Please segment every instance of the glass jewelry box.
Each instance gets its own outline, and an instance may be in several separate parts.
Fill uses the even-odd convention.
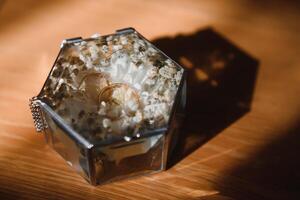
[[[37,132],[44,132],[46,142],[66,160],[68,164],[93,185],[101,184],[138,175],[157,172],[166,169],[167,162],[176,144],[179,132],[178,128],[183,118],[186,101],[186,73],[183,68],[176,63],[147,40],[133,28],[125,28],[113,34],[103,36],[95,35],[88,39],[76,38],[68,39],[63,41],[57,58],[39,94],[30,100],[30,107]]]

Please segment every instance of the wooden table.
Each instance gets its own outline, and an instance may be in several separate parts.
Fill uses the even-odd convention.
[[[32,0],[16,1],[1,0],[0,7],[0,160],[0,199],[173,199],[300,199],[300,48],[299,3],[268,1],[263,2],[243,1],[137,1],[94,0],[88,1],[49,1],[37,2]],[[63,159],[46,145],[42,134],[36,134],[28,107],[28,98],[37,94],[46,78],[58,51],[61,39],[79,36],[86,37],[96,32],[104,34],[113,32],[117,29],[130,26],[134,27],[176,60],[190,69],[188,113],[182,132],[181,140],[169,170],[158,174],[145,176],[96,187],[89,185],[66,164]]]

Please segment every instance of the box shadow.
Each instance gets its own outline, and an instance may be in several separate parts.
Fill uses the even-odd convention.
[[[171,167],[222,131],[250,111],[251,105],[258,69],[258,61],[211,28],[205,28],[188,35],[178,35],[174,37],[164,37],[156,39],[152,41],[155,45],[177,62],[187,69],[188,73],[187,84],[187,99],[186,116],[180,132],[179,141],[174,150],[168,162],[168,168]]]

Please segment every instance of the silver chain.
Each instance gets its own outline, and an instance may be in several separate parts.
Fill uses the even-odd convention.
[[[37,102],[38,101],[37,97],[32,97],[34,98],[29,99],[29,105],[32,115],[35,127],[37,132],[41,132],[45,130],[47,128],[47,124],[45,120],[40,107]]]

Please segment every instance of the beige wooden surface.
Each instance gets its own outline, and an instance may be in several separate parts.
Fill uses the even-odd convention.
[[[120,1],[113,0],[65,1],[1,0],[0,8],[0,199],[183,199],[300,199],[300,50],[300,9],[299,4],[286,1],[279,2],[275,1],[202,1],[157,1]],[[178,34],[192,34],[209,26],[259,61],[259,69],[254,81],[256,81],[251,110],[218,131],[205,142],[199,144],[195,151],[184,157],[167,171],[153,175],[141,177],[96,187],[90,186],[78,175],[53,151],[44,143],[43,136],[35,133],[28,105],[28,99],[38,93],[57,54],[62,39],[79,36],[87,37],[96,32],[103,34],[114,32],[118,28],[133,26],[146,37],[156,41],[163,37],[169,38]],[[193,125],[193,130],[188,126],[192,122],[187,122],[185,128],[197,136],[197,126]],[[195,123],[200,124],[203,121],[194,116]]]

